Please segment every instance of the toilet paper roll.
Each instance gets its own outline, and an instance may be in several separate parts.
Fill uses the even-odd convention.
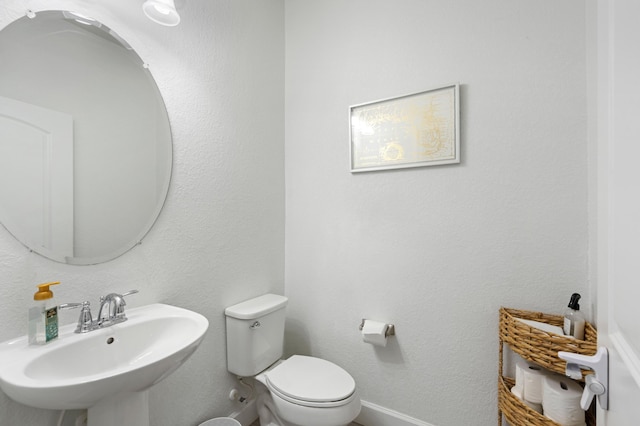
[[[564,426],[585,426],[585,414],[580,405],[580,401],[583,391],[582,387],[572,380],[560,375],[550,375],[543,378],[543,399],[544,415],[556,422]]]
[[[385,323],[374,321],[369,320],[365,320],[361,331],[363,340],[364,342],[379,346],[385,347],[387,343],[386,333],[388,325]]]
[[[536,365],[523,361],[521,361],[516,364],[516,386],[523,388],[523,398],[524,400],[532,403],[539,404],[543,402],[543,378],[549,374],[546,370]],[[518,383],[518,378],[520,377],[520,383]]]
[[[521,361],[516,363],[516,372],[515,387],[517,387],[524,395],[524,386],[525,382],[524,373],[529,364],[525,363],[527,362]]]
[[[542,404],[529,402],[523,399],[523,390],[519,388],[515,385],[511,390],[512,394],[513,394],[519,399],[523,401],[523,403],[535,411],[541,414],[543,413],[543,408]]]

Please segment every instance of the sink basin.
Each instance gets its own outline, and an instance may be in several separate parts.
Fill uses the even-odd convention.
[[[208,321],[204,316],[188,310],[164,304],[152,304],[127,311],[128,321],[108,327],[83,334],[74,334],[75,324],[61,327],[58,339],[43,346],[28,346],[26,336],[0,344],[0,388],[12,399],[23,404],[44,409],[80,409],[93,407],[116,395],[130,395],[143,392],[173,372],[197,349],[208,327]],[[89,423],[91,424],[91,411],[89,411]]]

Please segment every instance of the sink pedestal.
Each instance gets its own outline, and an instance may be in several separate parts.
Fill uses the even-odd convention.
[[[102,400],[88,409],[88,421],[87,426],[149,426],[148,391],[141,392],[121,392]]]

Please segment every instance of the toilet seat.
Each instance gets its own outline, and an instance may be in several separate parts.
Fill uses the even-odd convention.
[[[345,370],[329,361],[318,358],[298,355],[294,355],[265,374],[267,387],[277,396],[289,402],[299,405],[310,407],[334,407],[348,404],[355,396],[355,381]]]

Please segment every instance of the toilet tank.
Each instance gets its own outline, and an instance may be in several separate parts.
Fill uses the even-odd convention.
[[[266,294],[229,307],[225,308],[227,344],[227,367],[228,371],[242,377],[248,377],[256,375],[281,358],[283,353],[284,328],[285,324],[285,309],[288,299],[283,296],[272,294]]]

